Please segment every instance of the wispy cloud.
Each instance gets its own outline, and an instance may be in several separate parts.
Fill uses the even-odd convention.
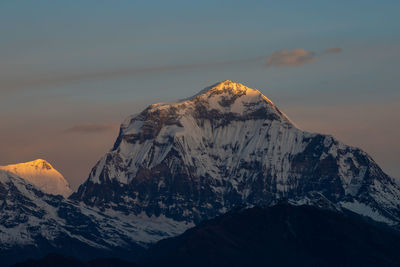
[[[80,124],[82,125],[77,125],[67,129],[63,132],[68,133],[88,134],[92,134],[105,132],[117,129],[118,127],[118,125],[114,124]]]
[[[222,67],[237,64],[255,62],[266,59],[263,55],[258,57],[214,62],[208,62],[188,64],[183,64],[158,66],[114,69],[79,73],[62,73],[42,75],[38,75],[34,78],[30,77],[19,77],[16,79],[4,80],[0,81],[0,92],[13,92],[26,89],[54,86],[72,83],[116,79],[151,73],[170,71],[177,71],[193,69],[197,69],[215,67]],[[275,52],[267,57],[266,65],[278,67],[283,66],[300,66],[313,63],[316,61],[317,56],[325,54],[334,54],[341,53],[341,48],[335,47],[331,47],[319,53],[298,48],[293,50],[286,49]]]
[[[331,47],[319,53],[298,48],[293,50],[289,50],[285,49],[272,53],[267,59],[266,64],[268,66],[280,67],[285,66],[293,67],[294,66],[302,66],[306,64],[310,64],[315,62],[317,57],[324,54],[336,54],[342,52],[341,48],[335,47]]]
[[[22,77],[12,80],[4,80],[0,82],[0,92],[12,92],[18,90],[33,88],[53,86],[61,84],[66,84],[80,82],[94,81],[114,79],[122,78],[151,73],[170,71],[178,71],[192,69],[196,69],[214,67],[221,67],[229,65],[259,61],[264,60],[266,57],[256,57],[254,58],[250,58],[231,60],[216,62],[208,62],[188,64],[182,64],[146,67],[130,68],[112,69],[101,71],[97,71],[82,73],[63,73],[51,75],[43,75],[33,78]]]
[[[321,54],[337,54],[342,52],[342,49],[337,47],[333,47],[329,48],[321,52]]]

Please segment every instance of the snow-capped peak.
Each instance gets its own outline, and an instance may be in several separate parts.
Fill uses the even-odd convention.
[[[125,120],[113,148],[94,167],[87,180],[71,198],[105,209],[110,208],[138,214],[142,212],[157,216],[161,214],[179,221],[196,222],[225,212],[241,202],[247,205],[264,205],[280,199],[300,199],[314,191],[321,194],[335,204],[382,221],[400,222],[400,189],[364,151],[346,145],[329,136],[305,132],[296,127],[274,104],[259,91],[231,81],[226,80],[206,88],[194,96],[178,102],[152,104],[140,113]]]
[[[179,102],[182,102],[195,99],[197,97],[210,97],[218,95],[225,94],[233,96],[237,95],[257,96],[262,99],[273,105],[273,102],[266,97],[259,91],[255,89],[252,89],[240,83],[234,82],[229,80],[225,80],[205,88],[198,93],[191,97],[183,99]]]
[[[67,198],[72,192],[68,182],[50,163],[45,160],[41,159],[37,159],[29,162],[8,165],[6,166],[0,166],[0,170],[5,170],[15,174],[35,185],[47,193],[57,195],[61,195]]]
[[[269,114],[276,117],[276,119],[293,124],[286,115],[281,112],[275,105],[275,104],[256,89],[252,89],[242,84],[228,80],[226,80],[205,88],[198,93],[191,97],[180,100],[176,102],[167,103],[163,102],[150,105],[144,112],[157,113],[173,112],[179,115],[190,113],[194,111],[202,113],[210,111],[214,113],[218,113],[222,115],[230,114],[236,116],[245,116],[259,114]],[[131,123],[131,120],[138,116],[130,116],[123,124],[123,126]]]
[[[263,94],[256,89],[252,89],[240,83],[235,82],[228,80],[226,80],[215,84],[210,87],[207,87],[202,93],[208,94],[220,92],[221,93],[227,92],[232,95],[237,94],[244,94],[242,93],[249,94],[254,94],[258,95]]]

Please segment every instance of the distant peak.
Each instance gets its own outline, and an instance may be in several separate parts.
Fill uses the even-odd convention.
[[[17,166],[15,165],[22,166],[29,166],[37,168],[49,170],[54,169],[52,165],[47,161],[43,159],[38,159],[31,161],[27,162],[14,164],[12,165],[7,165],[10,166]]]
[[[5,166],[0,166],[0,170],[5,170],[15,174],[35,185],[44,191],[44,192],[57,195],[58,194],[62,195],[66,197],[70,195],[72,191],[69,186],[68,182],[50,163],[43,159],[37,159],[32,161],[21,163],[13,164]]]

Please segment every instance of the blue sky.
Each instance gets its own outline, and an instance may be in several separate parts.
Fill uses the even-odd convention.
[[[129,1],[15,1],[1,0],[0,5],[0,115],[1,146],[0,164],[14,163],[42,157],[52,163],[76,186],[86,178],[90,169],[102,154],[110,148],[116,136],[119,123],[127,116],[137,112],[150,103],[186,97],[215,82],[227,79],[237,81],[258,89],[277,104],[301,128],[309,131],[328,133],[351,145],[360,146],[374,157],[387,173],[400,178],[400,145],[398,141],[400,134],[400,90],[399,86],[400,34],[399,1]],[[266,60],[272,53],[286,49],[292,51],[297,48],[316,55],[312,63],[296,66],[266,66]],[[80,129],[81,125],[97,125],[98,132],[72,132],[67,129]],[[341,53],[320,54],[330,47],[341,48]]]

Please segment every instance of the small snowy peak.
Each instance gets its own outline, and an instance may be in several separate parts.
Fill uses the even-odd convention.
[[[47,193],[55,195],[61,195],[67,198],[72,192],[72,191],[68,182],[52,165],[45,160],[41,159],[38,159],[33,161],[22,163],[15,164],[4,166],[0,166],[0,170],[4,170],[15,174],[31,183]]]

